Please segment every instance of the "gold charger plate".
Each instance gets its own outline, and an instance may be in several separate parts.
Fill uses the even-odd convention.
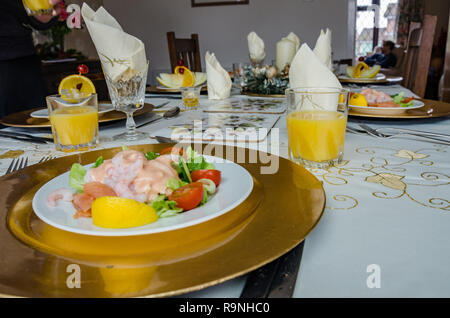
[[[157,86],[149,86],[146,88],[146,92],[149,93],[181,93],[181,90],[176,88],[163,88],[165,89],[160,88]],[[201,91],[202,92],[207,92],[207,86],[202,86]]]
[[[158,297],[176,295],[205,288],[245,274],[279,257],[300,243],[313,229],[321,218],[325,204],[325,194],[321,183],[308,171],[286,159],[279,158],[279,171],[275,174],[261,174],[260,168],[267,165],[260,162],[242,165],[253,175],[255,185],[251,194],[242,204],[222,216],[198,225],[174,231],[134,237],[93,237],[62,231],[43,223],[32,211],[31,202],[36,191],[49,180],[68,170],[75,161],[84,164],[92,162],[100,155],[109,159],[122,148],[113,148],[64,157],[32,166],[0,178],[0,201],[2,221],[0,227],[0,264],[2,271],[0,278],[0,295],[35,297],[115,297],[138,296]],[[159,151],[168,146],[168,144],[130,146],[140,151]],[[233,152],[235,159],[241,148],[219,146],[224,155]],[[80,288],[68,288],[67,282],[76,284],[75,273],[80,275]],[[245,149],[245,158],[249,158],[250,150]]]
[[[423,107],[408,110],[408,109],[401,113],[388,113],[390,112],[373,114],[369,113],[364,113],[356,111],[349,106],[349,115],[351,116],[373,118],[382,118],[386,119],[390,118],[395,119],[408,119],[429,118],[442,117],[450,115],[450,103],[446,103],[438,101],[423,99],[418,99],[425,104]]]
[[[6,126],[14,127],[27,128],[50,128],[51,126],[49,120],[46,118],[39,118],[31,117],[30,114],[35,111],[43,108],[40,107],[8,115],[0,119],[0,123]],[[110,122],[118,120],[126,119],[126,113],[114,110],[99,115],[99,123],[103,123]],[[134,113],[134,116],[142,115],[146,113],[151,112],[154,106],[151,104],[145,103],[144,107]]]

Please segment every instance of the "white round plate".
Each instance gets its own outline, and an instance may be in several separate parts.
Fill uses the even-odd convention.
[[[368,82],[372,82],[385,81],[386,79],[386,75],[384,74],[378,74],[373,78],[353,78],[346,75],[343,75],[339,76],[340,81],[341,80],[357,82],[361,82],[363,83]]]
[[[98,106],[98,113],[101,114],[114,110],[114,106],[110,103],[99,103]],[[29,115],[32,117],[37,118],[49,118],[48,111],[49,110],[45,108],[33,112]]]
[[[99,227],[94,225],[91,218],[81,218],[75,219],[73,216],[76,211],[72,204],[68,202],[59,202],[57,206],[53,208],[47,206],[46,201],[47,196],[53,191],[60,188],[69,188],[69,171],[51,180],[41,187],[34,196],[32,204],[35,214],[43,221],[57,228],[67,231],[82,234],[100,236],[125,236],[142,235],[162,232],[179,229],[195,225],[210,220],[228,212],[244,201],[250,194],[253,188],[253,180],[251,174],[241,166],[231,161],[216,157],[208,156],[203,157],[209,162],[213,162],[216,169],[220,170],[222,178],[216,193],[209,198],[207,203],[195,209],[181,213],[175,216],[166,218],[162,218],[153,223],[138,227],[119,229],[111,229]],[[88,165],[85,168],[92,166]]]
[[[426,105],[422,102],[418,100],[414,100],[412,106],[406,107],[371,107],[357,106],[349,105],[350,108],[355,112],[357,112],[363,114],[370,114],[370,115],[374,114],[379,115],[392,115],[404,113],[409,110],[420,108]]]

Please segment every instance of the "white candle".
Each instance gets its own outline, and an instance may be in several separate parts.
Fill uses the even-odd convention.
[[[285,38],[283,39],[277,43],[276,48],[276,65],[277,69],[281,72],[283,70],[286,65],[291,63],[296,53],[296,43],[288,39]]]

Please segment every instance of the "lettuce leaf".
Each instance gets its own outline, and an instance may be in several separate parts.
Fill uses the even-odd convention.
[[[100,156],[100,158],[99,156],[95,162],[94,166],[92,167],[96,168],[100,166],[103,162],[104,160],[102,156]]]
[[[157,153],[150,151],[146,153],[145,154],[145,158],[146,156],[147,160],[153,160],[159,157],[159,155]]]
[[[177,203],[174,201],[167,200],[167,196],[161,194],[156,198],[149,203],[155,210],[157,214],[160,218],[163,218],[173,216],[183,211],[183,209],[177,207]]]
[[[69,175],[69,186],[74,189],[78,191],[83,191],[83,186],[85,182],[84,177],[86,173],[86,171],[84,167],[77,163],[76,163],[72,165]]]
[[[166,183],[166,187],[171,189],[174,190],[175,190],[183,186],[188,184],[188,183],[181,180],[176,179],[174,178],[170,178]]]

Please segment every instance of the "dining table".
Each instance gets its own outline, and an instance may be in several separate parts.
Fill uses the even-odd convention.
[[[360,125],[365,124],[373,128],[401,128],[450,135],[450,116],[417,119],[371,118],[360,116],[349,116],[347,126],[354,129],[346,133],[343,161],[339,164],[326,169],[307,168],[321,182],[326,194],[326,206],[319,223],[303,242],[301,260],[292,294],[292,298],[333,297],[450,297],[450,145],[423,138],[405,135],[386,138],[373,136],[362,130]],[[0,175],[5,174],[13,159],[26,156],[29,165],[35,164],[45,156],[60,157],[74,154],[55,151],[53,143],[42,144],[0,137]],[[251,272],[203,289],[180,295],[189,298],[237,298],[245,294]],[[243,144],[247,148],[258,149],[263,144],[267,146],[267,152],[289,159],[288,140],[285,112],[279,118],[263,141]],[[155,138],[120,143],[112,137],[125,130],[124,120],[100,126],[98,150],[127,145],[158,143]],[[157,105],[166,103],[164,107],[136,118],[137,126],[161,115],[164,110],[176,106],[183,107],[180,95],[152,94],[146,97],[146,103]],[[152,136],[158,136],[167,126],[181,122],[186,116],[203,112],[208,95],[201,95],[199,109],[183,111],[176,117],[158,120],[138,128]],[[6,127],[1,130],[51,137],[50,129]],[[396,84],[379,88],[390,93],[404,91],[406,96],[415,96],[413,92]],[[241,96],[239,90],[234,87],[232,97]]]

